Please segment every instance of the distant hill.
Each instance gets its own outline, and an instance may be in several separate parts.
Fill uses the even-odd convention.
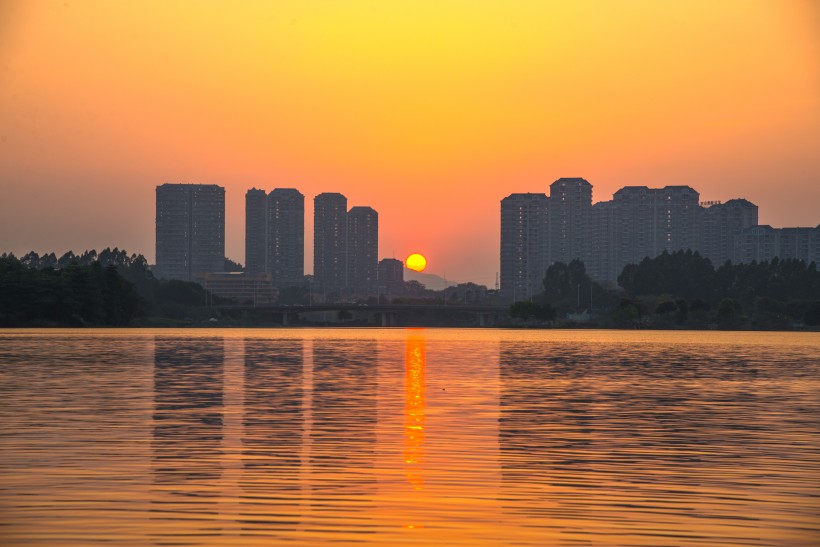
[[[423,284],[427,289],[434,290],[442,290],[447,287],[457,286],[458,282],[453,280],[446,280],[442,277],[438,275],[430,273],[416,272],[406,269],[404,271],[404,280],[409,281],[413,280]]]

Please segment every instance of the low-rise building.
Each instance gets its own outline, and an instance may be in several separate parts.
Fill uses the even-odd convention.
[[[402,261],[394,258],[385,258],[378,262],[378,276],[379,296],[385,296],[389,298],[402,295],[404,291],[404,265]]]
[[[278,295],[278,291],[274,285],[272,274],[246,274],[242,272],[218,272],[216,273],[207,273],[197,276],[197,281],[212,294],[221,298],[229,299],[238,304],[251,305],[268,305],[276,302]]]

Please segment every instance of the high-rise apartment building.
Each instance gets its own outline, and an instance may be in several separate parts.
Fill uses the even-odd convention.
[[[192,281],[197,274],[224,271],[225,245],[225,189],[216,185],[190,184],[164,184],[156,187],[156,275],[162,278]]]
[[[769,261],[778,255],[778,230],[768,225],[758,225],[743,230],[738,239],[738,243],[736,249],[734,262],[741,263],[745,263]]]
[[[696,249],[698,244],[700,215],[699,194],[689,186],[669,186],[662,188],[649,188],[645,186],[628,186],[617,191],[610,202],[599,202],[595,207],[602,211],[605,206],[611,208],[611,214],[595,220],[606,224],[592,229],[599,235],[590,234],[591,245],[597,250],[589,255],[587,268],[595,279],[614,282],[626,264],[636,264],[647,257],[654,257],[665,251],[672,252],[677,250]]]
[[[775,258],[783,260],[795,259],[810,263],[820,261],[820,226],[815,228],[803,227],[774,228],[767,225],[758,225],[744,229],[737,238],[737,244],[735,248],[734,261],[742,263],[769,261]]]
[[[670,252],[689,249],[697,249],[698,244],[699,204],[699,193],[688,186],[667,186],[662,188],[650,190],[654,198],[653,208],[654,218],[654,243],[650,256],[656,256],[665,251]]]
[[[273,286],[279,289],[304,284],[304,197],[298,190],[290,188],[276,188],[267,195],[264,190],[251,189],[246,194],[246,265],[245,270],[248,275],[270,274]]]
[[[797,259],[809,263],[815,260],[812,251],[814,240],[818,234],[817,228],[799,227],[786,227],[778,229],[778,258],[783,259]]]
[[[245,272],[249,275],[256,275],[269,273],[267,267],[268,199],[266,191],[254,188],[246,191],[246,204],[245,257]]]
[[[611,272],[615,276],[612,280],[616,279],[625,264],[636,264],[654,251],[654,220],[655,216],[653,208],[654,197],[647,186],[628,186],[620,189],[614,193],[612,202],[614,210],[614,230],[608,243],[614,250],[614,268]]]
[[[550,201],[546,194],[528,193],[512,194],[501,200],[500,288],[503,295],[513,300],[522,300],[527,299],[543,290],[543,279],[549,264],[549,227],[548,220]]]
[[[375,294],[378,286],[378,213],[370,207],[357,206],[350,209],[347,216],[347,290],[354,295],[368,295]]]
[[[714,266],[718,267],[731,260],[735,260],[735,251],[739,241],[740,235],[745,229],[758,225],[758,207],[745,199],[731,199],[725,203],[715,202],[707,202],[702,204],[703,208],[700,217],[699,243],[697,247],[701,255],[710,259]]]
[[[304,196],[298,190],[290,188],[277,188],[270,193],[267,200],[267,271],[271,274],[274,286],[282,288],[304,284]]]
[[[809,263],[814,262],[819,269],[820,267],[820,224],[814,228],[812,237],[809,246],[809,252],[808,261]]]
[[[589,255],[585,264],[586,270],[590,277],[596,280],[615,282],[621,271],[618,267],[616,241],[616,231],[618,215],[618,209],[613,201],[603,201],[593,205],[590,223],[589,242]]]
[[[327,295],[335,294],[339,295],[346,289],[347,279],[346,245],[347,241],[347,198],[339,193],[323,193],[314,197],[314,289]]]
[[[583,178],[561,178],[550,184],[549,209],[549,263],[560,262],[568,263],[574,259],[578,258],[586,262],[589,254],[588,242],[592,201],[592,185]]]

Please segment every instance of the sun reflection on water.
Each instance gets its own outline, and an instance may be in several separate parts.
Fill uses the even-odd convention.
[[[406,466],[406,478],[415,490],[422,490],[424,486],[423,468],[424,450],[425,394],[425,369],[426,361],[424,336],[417,333],[412,333],[407,337],[405,352],[405,398],[404,459]]]

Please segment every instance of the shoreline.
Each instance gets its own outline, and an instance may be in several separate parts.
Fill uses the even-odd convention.
[[[226,324],[212,323],[192,324],[188,323],[174,324],[159,324],[117,325],[30,325],[0,326],[0,331],[41,330],[45,331],[70,329],[75,330],[136,330],[164,329],[206,330],[229,329],[233,330],[248,329],[294,330],[317,329],[426,329],[449,329],[529,331],[616,331],[639,332],[645,331],[674,332],[791,332],[820,333],[820,327],[801,327],[776,329],[747,327],[729,328],[671,328],[654,326],[628,327],[611,327],[607,326],[570,324],[555,326],[514,325],[508,324],[482,326],[478,325],[413,324],[384,326],[371,323],[326,323],[282,325],[278,323],[268,324]]]

